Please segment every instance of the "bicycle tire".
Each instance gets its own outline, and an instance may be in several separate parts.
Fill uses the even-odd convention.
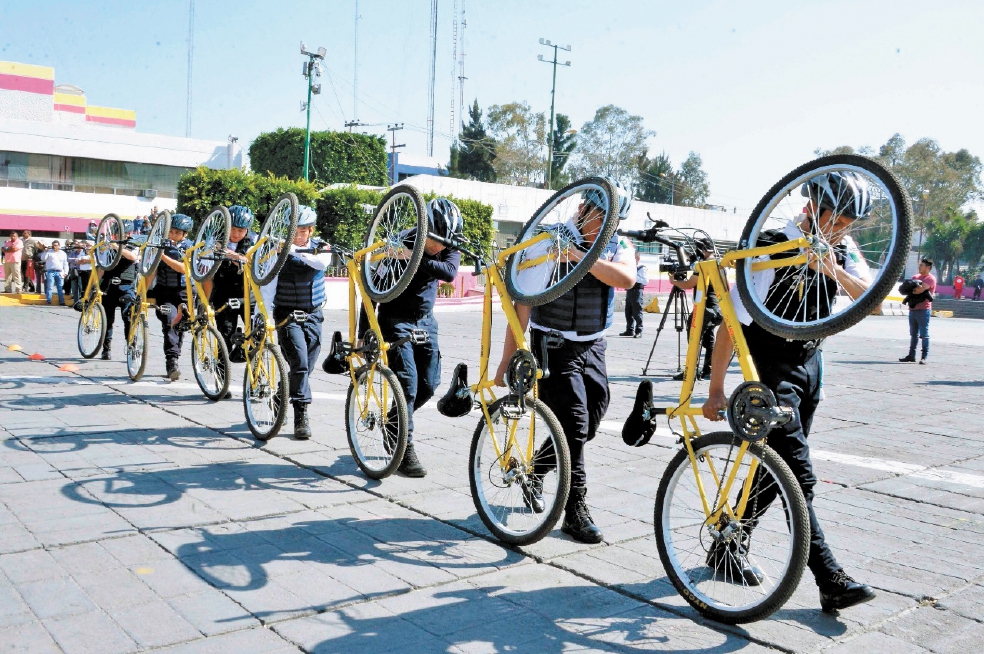
[[[654,528],[659,555],[666,574],[676,589],[691,606],[703,615],[722,623],[735,624],[756,621],[769,616],[783,605],[796,589],[801,579],[809,552],[810,530],[806,504],[798,483],[789,468],[771,448],[761,442],[750,445],[747,452],[756,458],[778,484],[780,495],[760,512],[756,527],[747,529],[748,542],[752,544],[752,533],[757,534],[754,547],[756,565],[765,566],[765,559],[756,544],[763,540],[765,552],[788,550],[788,558],[782,568],[779,580],[765,593],[760,586],[749,586],[743,581],[740,589],[734,578],[720,582],[713,580],[721,573],[715,573],[695,581],[690,575],[707,574],[705,539],[709,542],[714,538],[706,533],[705,515],[698,492],[691,491],[694,507],[688,516],[679,519],[677,529],[670,525],[678,511],[672,510],[681,478],[696,479],[686,448],[679,450],[668,464],[659,485],[654,508]],[[729,447],[729,456],[738,449],[738,440],[729,432],[717,432],[694,439],[691,445],[699,461],[706,461],[714,447]],[[715,584],[723,584],[721,590],[731,597],[737,597],[737,590],[755,589],[754,593],[749,592],[757,601],[735,607],[729,606],[706,592],[708,588],[716,588]],[[681,561],[674,544],[677,534],[694,528],[698,530],[696,546],[689,540],[680,550],[689,557],[696,555],[698,561]],[[769,542],[769,537],[778,538],[792,525],[788,544]],[[726,479],[731,470],[722,466],[717,472],[717,479]],[[766,522],[761,516],[770,509],[775,509]],[[706,484],[712,477],[706,472],[702,478]],[[738,529],[739,538],[746,529],[743,523]],[[735,488],[741,489],[741,480],[736,478]],[[766,574],[763,583],[772,580]],[[747,453],[742,462],[751,460]],[[708,492],[708,503],[712,494]]]
[[[197,233],[194,245],[204,244],[204,246],[192,251],[190,266],[191,277],[197,282],[202,283],[211,280],[222,262],[208,259],[209,256],[221,255],[226,251],[231,229],[231,216],[225,206],[218,206],[203,220]]]
[[[83,311],[79,319],[77,334],[77,343],[81,356],[86,359],[91,359],[99,353],[103,346],[107,327],[107,321],[105,309],[101,303],[93,299],[83,306]]]
[[[736,285],[742,302],[752,319],[769,332],[783,338],[795,340],[808,340],[824,338],[840,332],[858,323],[884,301],[902,273],[909,253],[912,231],[911,201],[894,174],[873,160],[858,155],[834,155],[819,158],[796,168],[774,185],[759,202],[746,224],[739,242],[741,249],[757,248],[761,235],[771,226],[779,227],[779,217],[793,219],[792,213],[807,200],[798,194],[798,188],[806,179],[827,172],[842,170],[864,176],[868,180],[874,199],[873,216],[853,222],[849,235],[855,242],[861,240],[857,252],[869,262],[878,264],[878,275],[871,285],[858,299],[850,301],[845,309],[834,312],[837,293],[831,297],[821,284],[816,283],[816,304],[827,304],[828,315],[809,320],[808,298],[814,285],[808,276],[805,264],[781,268],[784,275],[798,276],[801,289],[806,287],[806,293],[800,292],[803,318],[798,320],[800,310],[787,302],[780,310],[789,313],[792,308],[793,318],[779,315],[753,292],[751,277],[752,259],[740,260],[737,265]],[[889,229],[888,237],[869,243],[863,242],[885,229]],[[828,248],[827,244],[820,243],[813,249]]]
[[[163,247],[168,238],[171,222],[171,213],[166,210],[160,212],[152,225],[145,244],[141,251],[140,260],[140,274],[145,277],[152,276],[155,272],[163,254]]]
[[[520,283],[519,277],[523,263],[536,257],[526,257],[528,248],[512,254],[507,260],[505,280],[507,290],[514,301],[530,306],[538,306],[555,300],[571,290],[585,276],[607,247],[617,229],[619,221],[618,203],[611,200],[617,197],[617,192],[608,180],[600,177],[589,177],[577,181],[559,190],[540,207],[522,229],[516,242],[522,243],[536,236],[544,221],[563,205],[555,218],[573,214],[580,202],[575,202],[585,192],[591,189],[600,189],[607,195],[608,203],[602,225],[594,241],[580,261],[560,279],[539,289],[544,280],[533,278],[529,284]],[[548,276],[552,279],[559,268],[559,262],[553,262],[553,268],[546,268],[538,272],[539,277]]]
[[[425,241],[420,235],[427,233],[429,224],[424,200],[419,190],[404,183],[391,189],[381,200],[375,211],[364,241],[364,249],[384,240],[387,246],[379,249],[392,254],[403,249],[405,245],[402,235],[414,228],[416,234],[409,259],[403,260],[390,255],[373,261],[374,251],[362,261],[359,267],[361,279],[367,295],[373,302],[386,303],[398,297],[409,285],[423,258]],[[377,280],[382,279],[381,268],[388,277],[385,284],[377,284]],[[411,208],[414,216],[408,215]]]
[[[251,270],[255,283],[260,286],[264,286],[274,279],[282,268],[290,254],[290,246],[293,242],[299,216],[298,201],[294,193],[287,193],[279,197],[262,225],[258,240],[267,239],[255,252],[250,262]]]
[[[351,453],[360,470],[369,478],[377,480],[390,476],[401,464],[407,446],[408,436],[408,412],[405,398],[399,381],[394,372],[381,364],[377,363],[374,370],[366,366],[356,377],[356,386],[350,383],[346,397],[346,433]],[[366,414],[361,417],[357,415],[360,409],[355,388],[364,381],[371,372],[383,380],[393,398],[393,407],[376,406],[374,411],[366,404]],[[391,412],[396,420],[396,442],[392,443],[387,426],[391,420]],[[368,431],[368,438],[359,438],[360,433],[364,434]]]
[[[141,313],[135,319],[131,320],[130,331],[131,340],[127,342],[126,351],[127,372],[130,379],[135,382],[140,380],[144,374],[148,357],[148,345],[146,316]]]
[[[552,443],[556,454],[556,467],[544,475],[544,501],[551,500],[541,513],[534,512],[524,500],[523,479],[516,482],[499,480],[506,485],[500,487],[491,476],[499,462],[493,447],[483,451],[489,429],[484,415],[480,419],[472,438],[469,461],[469,474],[472,497],[479,517],[492,534],[502,542],[512,545],[528,545],[539,541],[553,529],[564,510],[570,489],[570,455],[563,429],[554,414],[542,401],[527,397],[527,414],[532,411],[546,427],[547,438],[536,445],[536,434],[545,430],[534,425],[534,457],[549,457],[541,450],[546,442]],[[489,498],[483,485],[487,477],[492,487],[508,490],[502,515],[497,514],[490,501],[500,496]],[[488,407],[488,414],[493,423],[503,419],[503,408],[510,398],[501,398]],[[518,420],[528,421],[528,414]],[[509,430],[498,430],[502,433]]]
[[[113,213],[108,213],[100,222],[97,229],[94,252],[95,266],[101,270],[108,270],[114,268],[119,262],[122,256],[124,234],[122,221],[119,216]],[[114,243],[116,248],[109,247]]]
[[[206,398],[213,401],[217,401],[224,398],[229,388],[230,381],[228,373],[230,369],[228,351],[224,340],[216,328],[211,325],[205,325],[194,330],[192,341],[192,366],[196,381]],[[210,357],[202,360],[202,354]]]
[[[271,384],[266,380],[266,388],[262,386],[263,379],[258,379],[256,394],[250,384],[250,377],[257,364],[256,360],[247,362],[247,370],[244,376],[243,404],[248,428],[257,440],[266,441],[277,435],[284,423],[288,401],[287,365],[277,345],[267,342],[258,354],[252,353],[252,359],[269,355],[275,367],[270,368],[278,378]],[[255,396],[259,400],[269,399],[269,407],[273,415],[266,421],[260,422],[253,413],[252,400]],[[264,374],[262,368],[259,373]]]

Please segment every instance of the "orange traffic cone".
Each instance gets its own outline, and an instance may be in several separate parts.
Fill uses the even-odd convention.
[[[12,344],[6,348],[10,351],[21,351],[22,347],[17,344]]]
[[[38,353],[33,353],[28,357],[30,360],[41,361],[45,360],[45,358],[42,354]]]
[[[79,371],[79,366],[70,363],[62,365],[58,369],[59,371],[68,372],[75,372]]]

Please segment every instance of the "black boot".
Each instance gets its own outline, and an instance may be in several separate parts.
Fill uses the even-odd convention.
[[[585,501],[586,487],[572,487],[565,509],[565,514],[562,531],[571,536],[574,540],[584,543],[595,544],[603,541],[603,535],[599,528],[594,524]]]
[[[759,586],[764,579],[764,573],[749,563],[747,547],[736,540],[727,543],[720,541],[714,542],[707,553],[706,564],[712,569],[726,582],[738,585]]]
[[[111,340],[106,339],[103,344],[101,356],[101,360],[111,360]]]
[[[543,475],[533,472],[523,481],[521,489],[523,496],[524,502],[534,513],[539,514],[544,512],[545,508],[545,502],[542,495],[543,485]]]
[[[405,476],[413,478],[421,478],[426,476],[426,470],[422,465],[416,453],[412,442],[408,442],[406,448],[402,461],[397,471]]]
[[[308,440],[311,436],[311,432],[305,404],[296,403],[294,406],[294,437],[299,440]]]
[[[830,612],[846,608],[869,601],[875,597],[875,593],[869,586],[859,583],[849,576],[841,569],[836,572],[828,579],[818,584],[819,586],[821,607],[823,611]]]
[[[711,379],[711,370],[710,366],[705,366],[701,371],[697,378],[698,380],[702,380],[706,381]]]
[[[177,358],[166,358],[166,375],[170,381],[177,381],[180,377],[180,372],[178,367]]]

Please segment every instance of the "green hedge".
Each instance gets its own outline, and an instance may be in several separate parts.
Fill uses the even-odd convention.
[[[315,206],[318,216],[318,233],[328,241],[353,249],[361,248],[372,217],[372,212],[383,196],[383,192],[358,188],[354,185],[323,190]],[[367,205],[371,208],[368,212]]]
[[[368,185],[385,185],[387,181],[387,160],[385,139],[379,136],[345,132],[311,131],[310,179],[321,185],[339,183],[350,183]],[[304,145],[305,130],[301,128],[279,129],[261,134],[250,144],[249,153],[252,169],[257,172],[298,179],[303,176]]]
[[[192,217],[197,225],[217,204],[228,207],[237,204],[249,207],[260,221],[267,216],[275,201],[284,193],[291,192],[297,196],[299,203],[313,206],[318,196],[315,184],[298,180],[248,173],[238,169],[216,170],[200,167],[183,175],[179,181],[177,210]]]

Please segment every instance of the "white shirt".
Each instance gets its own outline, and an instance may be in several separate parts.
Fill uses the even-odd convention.
[[[636,277],[636,283],[645,285],[649,282],[648,268],[644,265],[640,264],[637,266]]]
[[[311,253],[301,253],[295,252],[299,249],[306,249],[311,247],[310,241],[302,247],[291,244],[290,251],[307,265],[317,270],[325,271],[331,261],[332,256],[330,252],[317,254]],[[261,288],[261,294],[264,304],[268,311],[273,311],[279,273],[267,284]]]
[[[616,236],[613,240],[615,244],[614,248],[609,245],[599,259],[618,263],[626,261],[634,261],[635,253],[633,245],[625,238]],[[564,338],[571,341],[590,341],[604,336],[607,330],[602,330],[596,333],[584,335],[580,335],[575,331],[560,331]],[[529,328],[543,331],[556,331],[536,324],[531,318]],[[565,225],[576,234],[580,235],[574,223],[573,218]],[[535,274],[543,275],[543,271],[537,272],[536,268],[551,268],[548,266],[537,266],[528,270]],[[534,258],[538,255],[531,252],[527,257]],[[524,270],[520,275],[526,274]],[[525,288],[526,284],[520,284]]]
[[[42,259],[45,265],[45,271],[55,271],[61,273],[63,276],[68,274],[68,263],[67,254],[62,250],[55,251],[53,248],[48,248],[42,255]]]
[[[842,242],[847,249],[844,267],[845,271],[855,277],[866,280],[871,280],[871,272],[856,243],[850,236],[846,236]],[[752,284],[756,296],[764,302],[775,279],[775,269],[769,268],[752,273]],[[754,321],[744,306],[740,296],[732,285],[730,296],[739,320],[743,325],[749,325]],[[795,219],[789,221],[781,232],[791,240],[797,239],[805,235],[799,227],[799,223],[806,219],[805,213]],[[753,262],[770,260],[769,256],[752,258]]]

